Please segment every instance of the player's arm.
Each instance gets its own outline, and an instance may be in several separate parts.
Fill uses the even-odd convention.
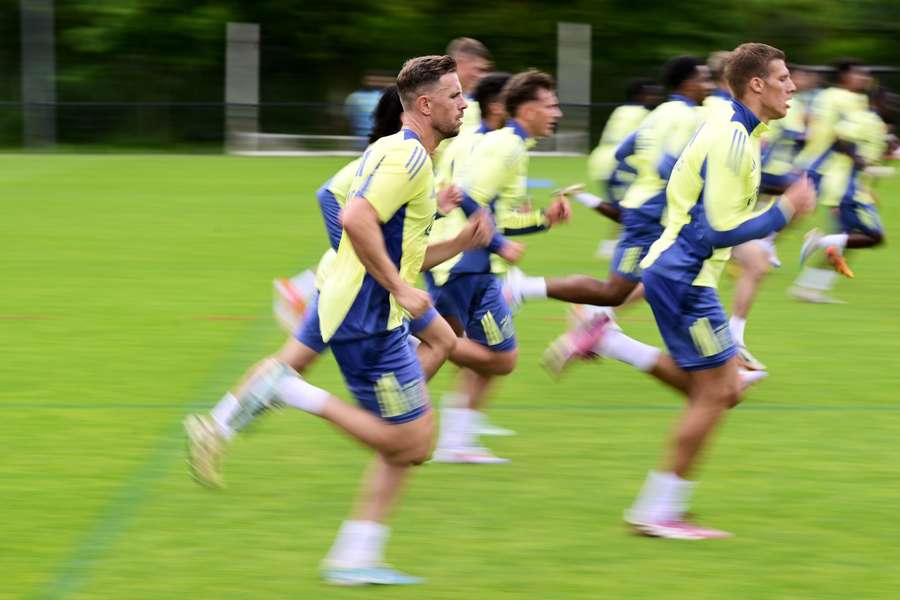
[[[466,226],[456,237],[428,245],[422,266],[421,271],[425,272],[461,253],[471,249],[486,246],[491,240],[492,236],[495,232],[489,216],[484,211],[480,211],[470,218]]]
[[[357,256],[370,276],[397,299],[398,303],[415,317],[424,313],[430,305],[427,294],[405,282],[388,254],[381,225],[389,221],[402,206],[407,203],[416,191],[426,157],[416,161],[416,154],[423,150],[414,150],[408,161],[402,150],[392,152],[384,157],[370,174],[365,184],[348,203],[344,210],[343,221],[344,230]]]
[[[784,227],[796,213],[807,212],[815,199],[809,183],[805,178],[793,186],[782,196],[775,199],[765,208],[747,215],[743,210],[747,203],[756,201],[755,193],[750,197],[746,197],[746,181],[751,175],[753,159],[747,149],[750,143],[745,132],[736,128],[729,128],[717,136],[706,156],[706,173],[703,197],[706,218],[709,225],[709,239],[713,246],[719,248],[736,246],[747,241],[761,238]]]

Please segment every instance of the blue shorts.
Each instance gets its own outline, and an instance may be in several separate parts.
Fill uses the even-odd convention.
[[[495,351],[506,351],[515,349],[517,345],[511,311],[503,294],[500,279],[493,274],[465,274],[452,278],[442,286],[429,286],[436,309],[443,317],[455,319],[463,326],[467,337]]]
[[[407,341],[409,333],[407,327],[400,327],[371,337],[344,341],[332,341],[331,348],[343,375],[348,388],[360,405],[366,410],[391,423],[404,423],[414,420],[430,410],[430,405],[425,378],[416,354]]]
[[[883,227],[876,206],[852,201],[849,202],[845,201],[840,204],[838,216],[840,230],[845,233],[860,232],[870,236],[879,237],[883,236]]]
[[[611,269],[624,278],[633,282],[641,282],[640,262],[647,254],[650,247],[659,237],[662,233],[663,227],[657,222],[648,221],[644,216],[633,209],[621,208],[623,230],[618,241],[612,260]]]
[[[304,316],[304,320],[300,324],[294,335],[295,339],[316,352],[320,354],[329,346],[322,338],[318,313],[318,303],[319,293],[317,291],[308,305]]]
[[[721,366],[736,354],[736,348],[730,333],[727,318],[715,288],[686,284],[655,274],[651,268],[642,275],[646,299],[652,310],[660,332],[668,350],[679,367],[685,370],[709,369]]]

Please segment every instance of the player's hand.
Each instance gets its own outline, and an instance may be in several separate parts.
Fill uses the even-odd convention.
[[[414,318],[422,316],[432,305],[430,295],[425,291],[406,284],[393,294],[398,303]]]
[[[816,191],[814,185],[805,174],[799,179],[788,187],[783,196],[784,200],[790,204],[794,211],[794,216],[799,216],[813,211],[816,204]]]
[[[437,206],[438,210],[441,214],[446,215],[459,206],[462,200],[462,191],[457,185],[451,185],[437,192]]]
[[[564,223],[568,221],[571,216],[571,207],[567,199],[563,196],[559,196],[551,202],[550,206],[545,211],[545,216],[550,226],[560,223]]]
[[[512,241],[507,241],[499,250],[497,254],[510,263],[516,263],[520,261],[525,251],[525,245],[521,243]]]
[[[494,234],[494,227],[490,217],[485,210],[480,210],[469,218],[466,227],[460,235],[463,237],[463,248],[466,250],[487,246],[490,242]]]

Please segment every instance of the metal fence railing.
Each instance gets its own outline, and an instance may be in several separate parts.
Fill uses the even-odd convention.
[[[30,105],[9,101],[0,103],[0,149],[11,151],[23,148],[23,129],[25,110],[42,110],[50,114],[55,126],[55,149],[63,151],[98,150],[121,151],[175,151],[222,152],[226,141],[225,121],[227,105],[223,102],[57,102],[52,104]],[[329,137],[334,136],[336,149],[344,148],[352,132],[342,104],[321,102],[263,102],[255,106],[259,133],[306,137],[313,151],[331,148]],[[565,120],[558,139],[544,142],[541,149],[554,150],[558,144],[581,140],[586,147],[595,142],[616,103],[596,103],[589,106],[562,106],[567,115],[581,114],[574,123]]]

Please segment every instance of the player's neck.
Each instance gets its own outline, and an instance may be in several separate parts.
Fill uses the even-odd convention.
[[[428,123],[421,119],[413,117],[404,119],[404,127],[414,132],[425,149],[429,154],[433,153],[439,143],[443,140],[443,136]]]
[[[747,95],[738,99],[738,100],[755,115],[759,121],[767,125],[773,117],[766,112],[762,102],[761,97],[754,95]]]

